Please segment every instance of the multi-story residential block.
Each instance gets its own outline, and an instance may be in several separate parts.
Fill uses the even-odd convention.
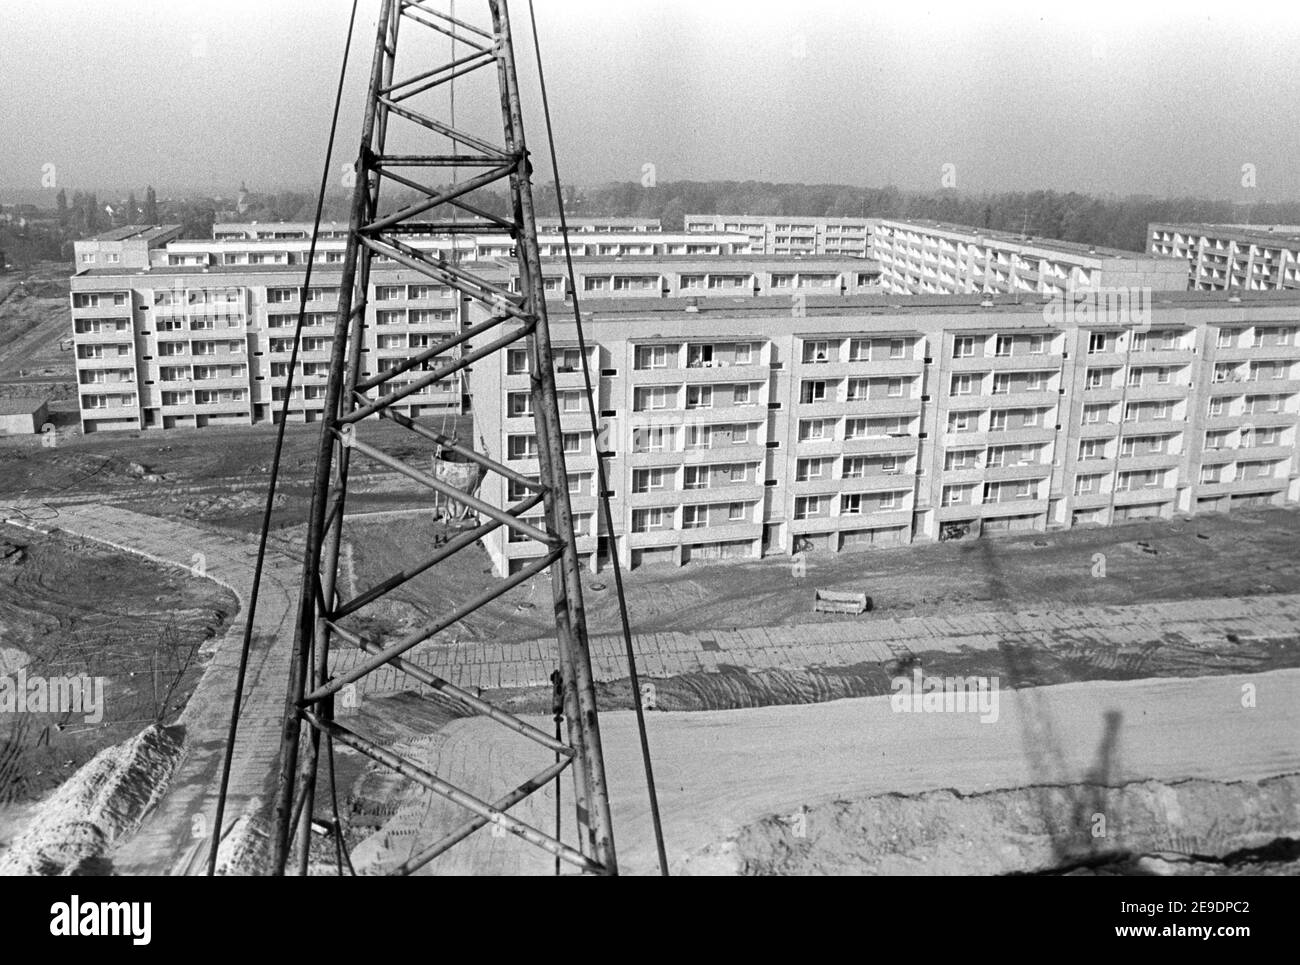
[[[295,234],[299,226],[277,223],[274,231],[287,237],[247,237],[246,225],[212,240],[173,240],[147,248],[148,259],[129,267],[85,268],[71,279],[73,331],[83,430],[195,427],[267,421],[278,416],[287,386],[289,358],[310,241]],[[575,280],[582,297],[638,297],[747,298],[778,292],[794,307],[810,293],[849,296],[877,290],[873,267],[856,259],[783,259],[734,253],[748,247],[745,238],[641,232],[634,236],[592,231],[590,241],[575,242]],[[367,307],[365,372],[377,374],[462,331],[467,308],[451,289],[382,257],[376,260]],[[344,247],[344,240],[334,237],[319,241],[289,419],[312,422],[322,409]],[[503,287],[517,286],[508,237],[462,236],[456,240],[456,261]],[[412,416],[463,412],[468,390],[463,376],[414,394],[401,410]],[[541,236],[546,288],[560,300],[570,296],[563,240],[558,234]],[[411,244],[452,258],[452,240],[420,237]],[[391,388],[405,388],[438,364],[433,358]]]
[[[74,260],[78,271],[96,268],[143,269],[149,267],[155,252],[181,235],[182,227],[178,225],[158,226],[127,226],[102,233],[93,238],[74,242]]]
[[[571,233],[627,233],[660,232],[662,228],[660,219],[633,217],[574,217],[566,216],[565,223]],[[560,217],[556,216],[537,217],[537,227],[540,232],[558,232],[561,227]]]
[[[74,346],[83,431],[186,427],[268,421],[278,416],[288,380],[288,365],[300,307],[301,267],[271,265],[206,272],[189,268],[156,268],[137,272],[103,269],[84,272],[71,278]],[[413,271],[392,269],[374,275],[367,312],[365,371],[378,372],[460,331],[463,307],[449,288],[432,284]],[[289,416],[292,421],[315,421],[323,405],[340,279],[338,269],[321,268],[313,274]],[[412,415],[462,411],[460,386],[452,381],[411,397],[405,411]]]
[[[592,565],[616,551],[625,565],[810,551],[839,551],[990,533],[1040,530],[1297,501],[1300,494],[1296,444],[1300,402],[1300,298],[1282,293],[1231,301],[1185,292],[1162,294],[1140,322],[1098,314],[1078,315],[1010,297],[923,297],[900,304],[886,296],[811,297],[797,312],[783,299],[762,297],[743,303],[673,299],[588,302],[585,323],[588,363],[597,393],[598,436],[592,437],[575,328],[562,311],[551,314],[563,427],[580,550]],[[517,352],[475,364],[475,430],[488,452],[526,475],[537,472],[525,353]],[[497,534],[485,542],[500,573],[519,568],[535,548]],[[597,525],[596,452],[606,452],[615,534]],[[509,485],[489,475],[488,490]]]
[[[1030,237],[927,221],[872,219],[870,257],[880,264],[883,285],[887,291],[910,294],[1031,293],[1060,296],[1071,290],[1126,290],[1175,291],[1187,288],[1186,263],[1155,253],[1147,254]]]
[[[213,225],[213,238],[217,240],[278,240],[311,239],[313,224],[306,222],[223,222]],[[569,233],[613,233],[617,234],[661,232],[660,219],[633,217],[566,217]],[[327,239],[347,239],[347,226],[346,222],[330,221],[322,223],[319,237]],[[539,217],[536,222],[539,232],[558,233],[560,229],[560,219],[556,217]]]
[[[686,232],[742,234],[748,236],[752,252],[776,255],[820,255],[868,258],[873,223],[871,219],[781,216],[721,215],[687,215],[683,218]]]
[[[1155,255],[1178,259],[1188,266],[1188,288],[1201,291],[1235,290],[1246,291],[1288,290],[1300,288],[1300,226],[1278,225],[1236,225],[1151,223],[1148,227],[1149,251]]]

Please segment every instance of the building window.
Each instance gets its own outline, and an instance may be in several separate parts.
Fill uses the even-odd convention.
[[[810,341],[803,343],[803,352],[802,359],[805,364],[824,363],[830,361],[829,350],[829,343],[825,341]]]
[[[633,473],[633,493],[643,493],[664,488],[667,471],[662,468],[651,468],[649,469],[636,469]]]
[[[688,345],[688,357],[687,368],[712,367],[714,363],[714,346],[710,344]]]
[[[801,459],[797,461],[796,480],[802,482],[822,478],[825,464],[828,460],[820,459]]]
[[[708,466],[684,466],[683,489],[688,490],[697,490],[709,488],[710,482],[709,474],[710,470]]]
[[[802,382],[800,402],[804,404],[816,403],[825,401],[826,397],[826,381],[819,381],[806,380]]]
[[[798,496],[795,500],[794,519],[801,520],[817,517],[824,515],[829,498],[825,496]]]
[[[632,522],[632,532],[637,533],[646,532],[650,530],[667,528],[672,519],[671,510],[666,510],[662,508],[649,508],[647,509],[637,509],[633,511]]]
[[[959,433],[975,431],[975,427],[978,423],[978,413],[965,411],[949,413],[948,432],[953,433]]]
[[[974,345],[975,341],[973,337],[965,336],[954,338],[953,358],[967,358],[974,357]]]
[[[802,420],[799,427],[799,441],[804,442],[831,439],[833,423],[828,420]]]
[[[686,386],[686,410],[712,408],[712,386]]]
[[[507,356],[507,374],[525,374],[530,371],[528,350],[519,348],[521,349],[509,349]]]
[[[639,346],[637,349],[636,368],[643,369],[666,368],[668,363],[668,354],[666,346]]]

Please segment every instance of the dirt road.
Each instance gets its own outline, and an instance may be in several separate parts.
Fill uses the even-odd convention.
[[[1152,778],[1169,782],[1198,777],[1216,781],[1255,781],[1300,770],[1300,670],[1281,670],[1258,675],[1069,684],[1000,693],[998,721],[984,724],[975,713],[895,713],[888,697],[855,698],[813,706],[766,707],[751,710],[650,715],[650,734],[673,873],[730,874],[740,871],[745,856],[731,843],[748,827],[774,815],[792,816],[802,808],[891,794],[911,795],[945,788],[968,794],[1004,788],[1091,781],[1115,785]],[[548,755],[499,727],[478,719],[457,721],[424,745],[426,765],[488,797],[547,765]],[[633,714],[606,713],[601,721],[621,867],[628,874],[653,874],[656,867]],[[438,859],[437,873],[552,874],[551,857],[510,836],[499,837],[483,831]],[[428,841],[464,817],[453,807],[421,797],[406,802],[393,828],[409,827],[417,814],[421,841]],[[382,866],[408,856],[414,836],[379,833],[360,854]],[[540,828],[552,828],[555,802],[548,789],[522,805],[516,815]],[[1215,854],[1216,841],[1200,838],[1170,810],[1169,832],[1186,835],[1180,846]],[[947,828],[951,847],[960,847],[960,828]],[[1243,697],[1252,686],[1256,706],[1242,707]]]

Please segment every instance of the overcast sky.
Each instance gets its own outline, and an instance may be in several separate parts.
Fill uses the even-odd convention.
[[[565,181],[640,180],[648,163],[658,179],[757,179],[938,189],[946,169],[961,190],[1073,189],[1098,193],[1178,195],[1261,201],[1300,199],[1300,4],[1087,3],[1068,13],[1053,4],[709,0],[535,0]],[[233,192],[242,179],[254,190],[314,186],[319,174],[351,0],[0,0],[0,198],[37,188],[51,163],[60,187],[107,190],[145,185]],[[339,163],[355,155],[357,125],[379,0],[361,0]],[[546,171],[526,0],[511,0],[531,143]],[[500,137],[490,92],[467,81],[456,92],[462,120],[481,120],[494,141]],[[458,14],[478,10],[485,0],[458,0]],[[1253,165],[1255,187],[1243,186],[1243,165]]]

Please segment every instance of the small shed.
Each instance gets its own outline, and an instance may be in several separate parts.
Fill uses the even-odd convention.
[[[38,433],[48,419],[48,403],[46,399],[31,397],[0,399],[0,435],[21,435]]]

